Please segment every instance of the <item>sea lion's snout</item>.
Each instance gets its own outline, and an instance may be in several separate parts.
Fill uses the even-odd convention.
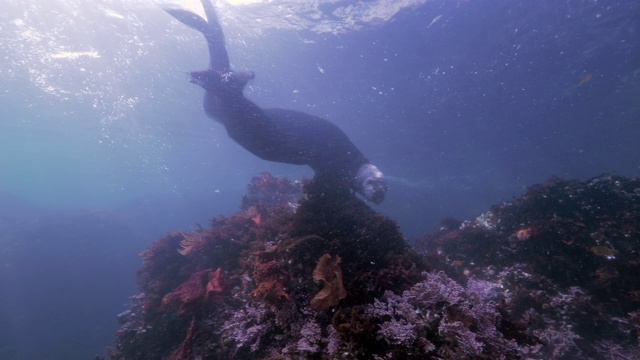
[[[372,178],[365,182],[364,189],[364,194],[367,199],[377,204],[381,203],[384,199],[386,194],[387,188],[386,181],[383,176],[380,177]]]
[[[379,184],[374,187],[370,197],[369,200],[377,204],[381,203],[384,199],[386,194],[387,189],[386,184],[382,185]]]
[[[387,189],[387,184],[383,174],[374,164],[365,164],[360,167],[356,177],[356,190],[364,196],[368,200],[378,204],[384,200]]]

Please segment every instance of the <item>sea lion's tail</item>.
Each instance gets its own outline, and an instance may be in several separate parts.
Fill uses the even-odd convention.
[[[225,47],[225,41],[224,34],[220,25],[214,8],[211,2],[207,0],[201,0],[207,19],[205,19],[198,15],[188,11],[179,9],[164,8],[169,14],[182,23],[200,32],[204,35],[208,45],[210,60],[209,69],[218,72],[225,73],[230,71],[229,57]]]

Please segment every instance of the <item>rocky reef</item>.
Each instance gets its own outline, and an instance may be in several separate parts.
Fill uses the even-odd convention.
[[[586,181],[553,178],[544,183],[530,187],[521,197],[495,205],[490,210],[471,220],[463,221],[445,219],[439,231],[424,236],[416,246],[430,265],[468,287],[482,281],[485,289],[491,289],[508,309],[511,317],[519,319],[527,326],[527,331],[541,346],[538,352],[543,358],[564,359],[640,359],[640,180],[606,174]]]
[[[522,197],[497,205],[474,220],[445,219],[440,230],[423,236],[413,247],[404,239],[395,222],[373,211],[347,190],[311,181],[302,184],[262,174],[251,181],[239,212],[232,216],[213,218],[210,228],[166,234],[141,254],[144,263],[138,274],[140,293],[132,297],[131,308],[118,316],[121,323],[111,359],[551,359],[635,359],[639,353],[640,303],[639,269],[640,231],[640,181],[606,175],[586,182],[556,179],[531,187]]]

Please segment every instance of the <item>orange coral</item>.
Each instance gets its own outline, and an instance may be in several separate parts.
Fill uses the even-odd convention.
[[[289,300],[289,296],[284,289],[283,285],[279,281],[275,280],[266,280],[258,284],[256,289],[251,292],[252,297],[261,297],[266,301],[273,304],[288,300]]]
[[[208,297],[212,293],[217,293],[223,291],[223,285],[221,276],[222,272],[220,267],[215,271],[209,271],[209,279],[205,291],[205,296]]]
[[[165,295],[162,299],[162,306],[179,306],[179,313],[184,314],[193,314],[199,306],[201,306],[212,292],[222,292],[221,269],[219,268],[215,271],[209,269],[197,272],[191,274],[188,279],[171,292]]]
[[[332,256],[328,254],[324,254],[318,261],[316,267],[313,272],[313,279],[317,281],[323,281],[324,285],[322,290],[311,300],[310,304],[312,308],[318,311],[322,311],[338,304],[338,302],[346,297],[347,293],[343,285],[342,278],[342,273],[339,265],[341,261],[339,256]]]
[[[253,205],[247,209],[246,214],[256,225],[260,225],[262,222],[262,216],[261,211],[258,205]]]
[[[192,313],[195,306],[201,303],[201,300],[204,295],[203,277],[210,271],[206,270],[190,274],[188,279],[171,292],[165,295],[162,299],[162,306],[180,306],[179,313]]]
[[[532,233],[532,229],[530,228],[525,228],[518,230],[516,233],[516,238],[521,241],[525,241],[529,239],[531,237]]]
[[[289,295],[285,292],[284,287],[278,279],[279,271],[276,260],[272,260],[264,263],[258,263],[254,264],[253,277],[257,287],[251,292],[251,296],[256,297],[260,297],[269,303],[276,304],[289,299]]]

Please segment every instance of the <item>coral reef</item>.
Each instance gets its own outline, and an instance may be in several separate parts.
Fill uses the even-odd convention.
[[[208,229],[167,234],[142,253],[143,265],[138,274],[140,293],[132,298],[131,309],[119,315],[121,325],[111,359],[540,359],[632,359],[637,353],[640,326],[638,264],[640,233],[640,181],[606,175],[586,182],[555,179],[529,189],[522,197],[497,205],[474,220],[445,219],[440,230],[426,235],[412,248],[400,233],[395,222],[375,212],[347,190],[319,180],[302,183],[262,175],[253,179],[238,214],[215,218]]]
[[[440,231],[425,235],[418,243],[418,247],[426,257],[430,265],[463,284],[480,281],[499,286],[501,301],[508,305],[512,316],[528,323],[528,333],[544,344],[539,352],[547,358],[568,359],[631,359],[639,357],[638,337],[640,329],[637,319],[640,302],[640,223],[640,179],[630,179],[606,174],[584,182],[554,178],[542,184],[532,186],[519,198],[493,206],[489,211],[472,220],[459,222],[447,218]]]
[[[262,174],[252,180],[239,212],[233,216],[214,218],[210,228],[187,233],[176,232],[165,235],[142,253],[143,266],[137,274],[141,293],[133,298],[131,309],[120,315],[122,326],[117,335],[116,347],[109,355],[114,359],[153,359],[230,358],[245,359],[290,357],[323,358],[331,339],[334,352],[366,351],[365,344],[349,343],[334,328],[344,327],[352,307],[369,303],[388,290],[399,291],[405,290],[419,280],[422,272],[428,270],[421,256],[414,252],[399,232],[394,222],[376,213],[352,194],[341,189],[334,191],[311,181],[303,184]]]

